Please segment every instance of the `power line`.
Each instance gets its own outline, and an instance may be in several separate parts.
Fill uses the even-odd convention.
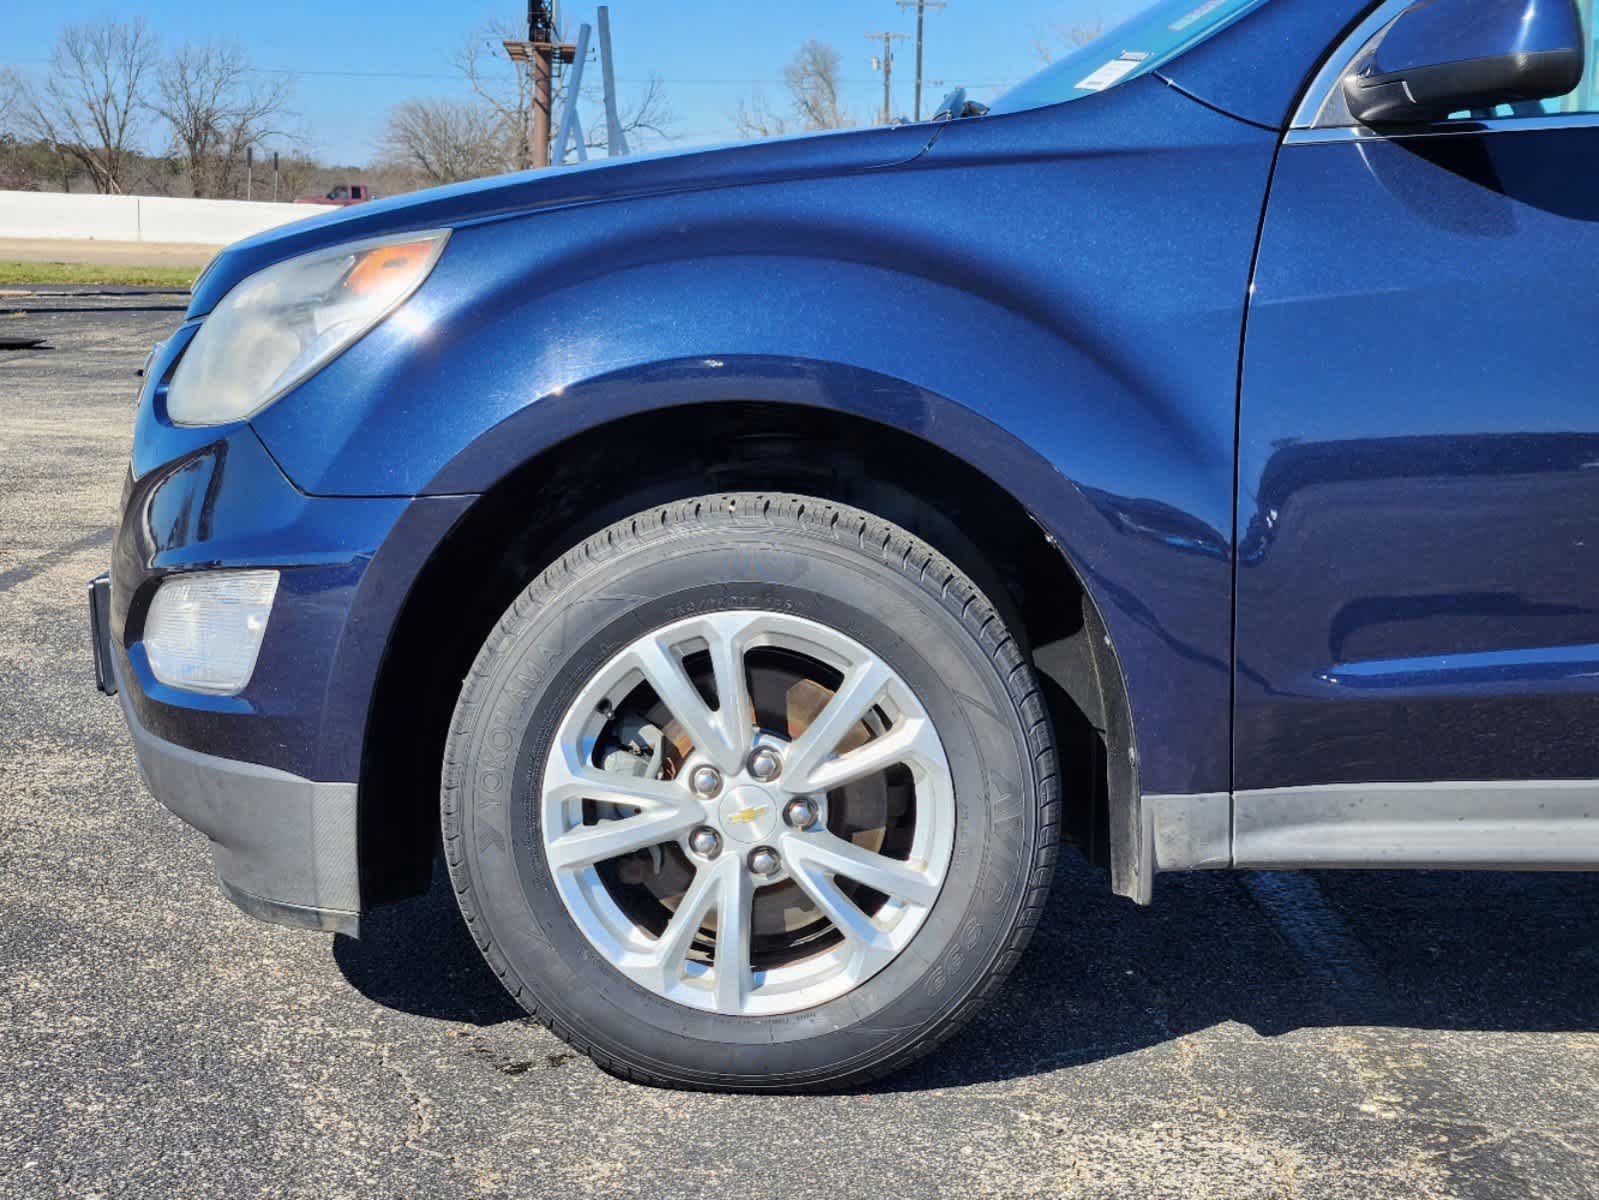
[[[250,73],[291,75],[312,78],[375,78],[462,81],[463,75],[452,72],[365,71],[280,67],[251,67]],[[781,78],[652,77],[663,84],[690,86],[785,86]],[[984,82],[969,82],[964,85],[971,89],[1014,86],[1018,79]],[[9,66],[34,65],[49,65],[48,58],[12,58],[4,63]],[[853,86],[876,85],[880,78],[850,77],[840,79],[840,83]],[[652,81],[651,77],[618,77],[617,82],[628,84],[646,84]]]

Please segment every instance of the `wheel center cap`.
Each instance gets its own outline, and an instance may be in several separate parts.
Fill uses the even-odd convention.
[[[754,844],[768,840],[776,829],[780,815],[777,802],[766,789],[753,783],[732,788],[726,793],[717,806],[717,821],[727,837],[744,844]]]

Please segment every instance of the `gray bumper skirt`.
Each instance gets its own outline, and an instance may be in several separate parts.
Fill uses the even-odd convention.
[[[316,783],[280,770],[200,753],[164,740],[147,731],[136,719],[123,687],[120,698],[145,784],[160,803],[212,839],[218,879],[225,894],[250,915],[276,923],[357,935],[360,905],[357,848],[357,786],[353,783]]]

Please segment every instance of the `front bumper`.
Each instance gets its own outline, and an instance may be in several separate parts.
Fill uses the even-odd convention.
[[[147,787],[162,804],[212,839],[218,879],[225,893],[249,914],[278,923],[355,934],[362,905],[357,804],[361,734],[360,714],[375,653],[365,653],[340,677],[340,651],[359,649],[350,634],[351,612],[372,557],[406,506],[405,501],[322,500],[297,492],[245,427],[210,435],[159,427],[141,412],[145,433],[137,444],[109,574],[90,585],[89,606],[97,685],[118,697]],[[239,695],[219,696],[184,691],[156,681],[141,638],[152,596],[165,578],[177,572],[265,566],[281,570],[283,580],[252,680]],[[140,471],[140,457],[170,456]]]
[[[317,783],[282,770],[198,752],[154,735],[141,724],[118,677],[107,632],[94,625],[96,662],[112,663],[112,688],[118,695],[145,785],[157,800],[212,841],[218,882],[226,895],[248,914],[274,923],[358,935],[360,902],[357,785],[353,783]]]
[[[146,784],[159,801],[212,839],[221,887],[248,913],[276,922],[355,934],[361,910],[425,887],[416,861],[390,854],[386,835],[395,819],[383,795],[357,805],[368,716],[388,642],[413,581],[473,497],[316,496],[297,488],[248,424],[195,428],[175,426],[164,417],[165,388],[199,322],[189,321],[158,347],[147,365],[109,576],[91,585],[90,612],[98,685],[119,698]],[[167,578],[178,573],[255,569],[278,571],[278,587],[253,674],[237,695],[204,694],[163,684],[152,672],[143,631],[153,598]],[[341,437],[333,414],[322,425],[324,437]]]
[[[306,496],[284,477],[246,426],[129,475],[110,575],[91,584],[89,609],[98,684],[119,698],[148,788],[164,805],[212,839],[220,885],[245,912],[274,922],[355,934],[361,910],[416,891],[413,866],[357,850],[382,842],[390,816],[380,795],[365,811],[358,802],[367,716],[388,639],[412,582],[434,547],[470,503],[470,497],[346,499]],[[267,568],[281,572],[279,586],[252,679],[237,695],[209,695],[165,685],[154,677],[142,638],[149,606],[162,581],[177,572]],[[148,443],[194,435],[154,428]],[[379,833],[362,838],[362,821]]]

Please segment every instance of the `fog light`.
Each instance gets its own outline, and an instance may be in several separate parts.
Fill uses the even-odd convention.
[[[247,571],[243,572],[206,572],[173,576],[162,583],[147,615],[143,640],[152,673],[158,681],[181,689],[218,694],[236,694],[249,682],[255,666],[278,583],[277,571]]]

